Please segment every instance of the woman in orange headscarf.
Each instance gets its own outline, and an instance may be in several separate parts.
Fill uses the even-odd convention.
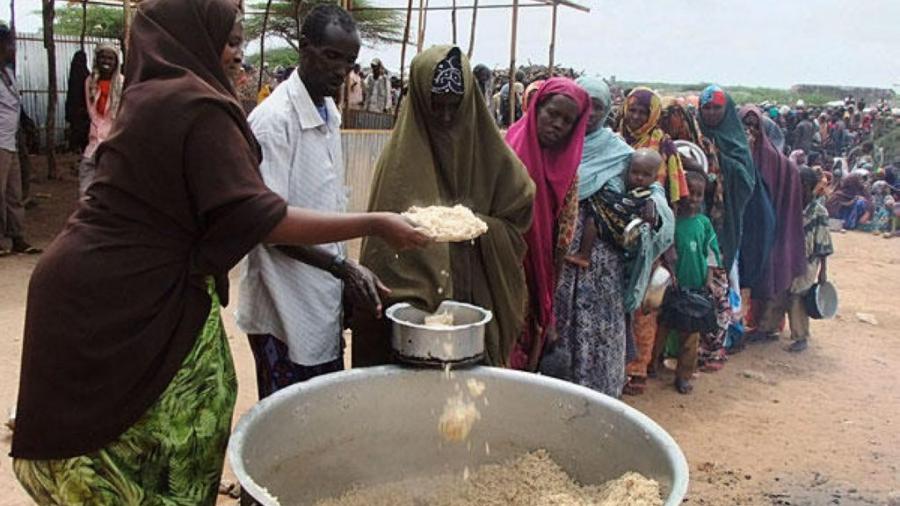
[[[666,190],[667,199],[672,206],[682,198],[688,196],[688,189],[682,163],[671,137],[663,131],[659,124],[662,112],[662,105],[660,96],[648,88],[638,86],[629,93],[623,105],[623,112],[619,125],[619,130],[628,144],[634,149],[647,148],[657,150],[663,159],[658,172],[658,181]],[[654,344],[657,338],[657,311],[639,308],[631,314],[633,342],[637,356],[627,367],[629,379],[623,393],[635,395],[642,393],[646,383],[647,367],[651,362]]]
[[[647,148],[658,150],[663,160],[658,173],[658,180],[667,190],[668,201],[673,204],[689,193],[680,157],[672,140],[659,126],[662,110],[661,97],[649,88],[639,87],[631,91],[625,101],[622,117],[619,126],[619,130],[629,145],[634,149]]]

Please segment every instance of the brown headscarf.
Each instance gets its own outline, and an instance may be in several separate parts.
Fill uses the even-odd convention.
[[[12,450],[14,458],[57,459],[86,454],[107,445],[137,421],[165,390],[194,344],[211,308],[205,280],[213,276],[222,301],[227,300],[227,272],[285,216],[286,203],[266,188],[258,171],[259,151],[219,61],[239,10],[234,0],[149,0],[142,2],[134,22],[122,106],[111,136],[97,151],[97,177],[83,202],[35,268],[29,289],[16,430]]]

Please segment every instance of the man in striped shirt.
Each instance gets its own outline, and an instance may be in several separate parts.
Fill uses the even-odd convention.
[[[323,374],[343,369],[344,294],[352,309],[381,313],[379,290],[386,290],[370,271],[346,258],[346,247],[342,243],[315,247],[287,247],[259,246],[248,255],[241,278],[239,307],[237,313],[238,326],[248,334],[256,362],[259,397],[263,398],[286,386]],[[324,4],[315,8],[305,19],[299,43],[301,50],[300,66],[248,118],[263,151],[262,174],[267,185],[292,205],[327,212],[344,212],[347,200],[341,147],[340,116],[334,100],[358,55],[360,39],[355,23],[347,12],[332,4]]]

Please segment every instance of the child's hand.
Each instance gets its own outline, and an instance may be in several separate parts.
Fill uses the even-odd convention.
[[[653,200],[648,199],[643,208],[641,212],[641,216],[644,221],[652,225],[655,225],[657,221],[657,212],[655,204]]]

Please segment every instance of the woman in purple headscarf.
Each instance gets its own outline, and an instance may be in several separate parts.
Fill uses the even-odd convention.
[[[805,271],[805,248],[802,218],[803,208],[802,187],[796,165],[779,151],[769,138],[764,127],[764,116],[759,109],[753,106],[744,106],[739,113],[746,130],[754,162],[769,191],[776,218],[775,242],[761,275],[752,288],[754,311],[759,317],[755,340],[775,340],[786,311],[785,296],[793,279]]]

